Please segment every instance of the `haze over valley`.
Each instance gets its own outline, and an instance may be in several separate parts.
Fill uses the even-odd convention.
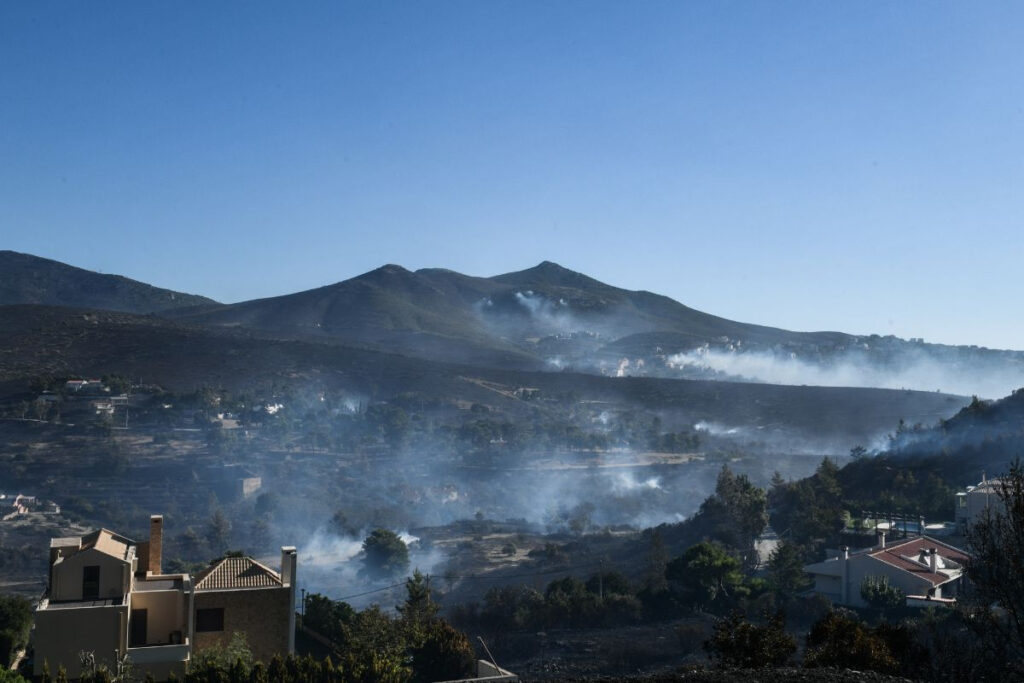
[[[391,265],[315,290],[235,304],[223,304],[20,254],[0,253],[0,386],[3,392],[5,485],[59,500],[72,517],[131,529],[154,507],[164,511],[180,535],[170,545],[184,561],[214,550],[201,535],[210,515],[225,510],[235,522],[228,540],[273,551],[274,543],[294,542],[309,565],[307,589],[338,597],[367,587],[356,567],[361,537],[381,525],[434,540],[413,546],[417,564],[436,573],[455,557],[450,534],[437,531],[470,520],[493,520],[530,537],[645,528],[688,519],[712,491],[723,463],[765,486],[776,471],[789,480],[811,474],[825,455],[843,463],[856,446],[872,452],[888,450],[904,425],[932,426],[955,415],[977,394],[1005,391],[1019,381],[1024,354],[830,332],[793,332],[724,320],[652,293],[625,291],[548,262],[524,271],[482,279],[435,268],[413,272]],[[64,383],[74,379],[107,378],[101,394],[77,397]],[[251,497],[234,494],[232,481],[258,476],[261,490]],[[127,397],[103,414],[90,407],[119,390]],[[255,504],[262,512],[252,526],[237,517]],[[68,495],[70,481],[88,482]]]

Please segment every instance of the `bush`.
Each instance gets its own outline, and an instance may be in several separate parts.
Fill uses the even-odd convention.
[[[444,621],[436,620],[429,625],[422,643],[411,650],[413,674],[416,680],[425,682],[434,681],[453,680],[467,677],[473,673],[475,658],[475,653],[469,641],[465,635]]]
[[[806,639],[805,667],[831,667],[861,670],[871,670],[886,673],[896,672],[897,664],[886,641],[860,621],[853,613],[846,610],[834,610],[814,624]]]
[[[768,616],[764,625],[757,625],[745,620],[741,612],[735,610],[731,615],[717,622],[711,639],[705,643],[705,649],[720,668],[733,668],[754,669],[784,666],[796,651],[796,640],[785,631],[784,617],[781,612]]]
[[[860,588],[862,598],[871,606],[884,612],[895,608],[904,605],[906,601],[906,595],[904,591],[890,583],[887,577],[866,577],[863,581]]]
[[[389,530],[377,528],[364,540],[362,548],[365,554],[364,561],[364,570],[372,576],[385,577],[391,577],[403,574],[407,571],[409,564],[408,548],[398,535]]]
[[[8,668],[16,652],[27,645],[32,619],[32,605],[30,601],[20,596],[0,596],[0,667]]]

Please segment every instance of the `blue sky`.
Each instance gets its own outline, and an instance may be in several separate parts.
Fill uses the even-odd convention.
[[[470,2],[198,3],[2,3],[0,11],[0,246],[229,301],[281,294],[343,280],[388,262],[492,276],[550,259],[618,286],[655,291],[719,316],[801,330],[837,329],[1024,350],[1021,273],[1024,245],[1024,3],[865,2]]]

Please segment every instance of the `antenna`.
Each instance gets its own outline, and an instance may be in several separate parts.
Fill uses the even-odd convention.
[[[481,636],[477,636],[477,637],[484,649],[493,666],[499,671],[501,671],[501,669],[497,664],[494,658],[486,644]]]

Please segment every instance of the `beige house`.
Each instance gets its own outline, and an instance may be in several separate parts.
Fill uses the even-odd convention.
[[[877,546],[854,552],[844,548],[837,556],[803,567],[814,581],[813,591],[826,597],[836,604],[858,607],[866,606],[860,588],[865,579],[883,577],[907,594],[907,605],[951,605],[959,592],[963,566],[969,557],[964,551],[927,536],[887,544],[883,533]]]
[[[115,671],[118,662],[127,657],[136,672],[164,679],[172,672],[182,678],[193,653],[213,643],[222,642],[235,631],[245,632],[255,656],[264,659],[294,652],[294,621],[296,554],[294,547],[282,548],[283,576],[249,558],[224,558],[207,569],[195,581],[187,574],[165,574],[161,571],[163,516],[151,516],[149,541],[138,543],[102,528],[83,537],[52,539],[50,546],[48,592],[35,611],[35,675],[41,674],[45,661],[53,672],[62,664],[72,678],[81,674],[80,653],[92,653],[96,661]],[[242,585],[259,573],[258,587]],[[199,589],[198,585],[213,576],[220,577]],[[211,617],[216,611],[219,621]]]
[[[282,570],[280,574],[248,557],[224,557],[196,575],[194,587],[195,618],[194,641],[197,651],[214,644],[226,645],[234,632],[245,632],[253,657],[266,662],[276,654],[294,652],[296,549],[285,546],[282,550]],[[279,628],[282,623],[288,628]]]

